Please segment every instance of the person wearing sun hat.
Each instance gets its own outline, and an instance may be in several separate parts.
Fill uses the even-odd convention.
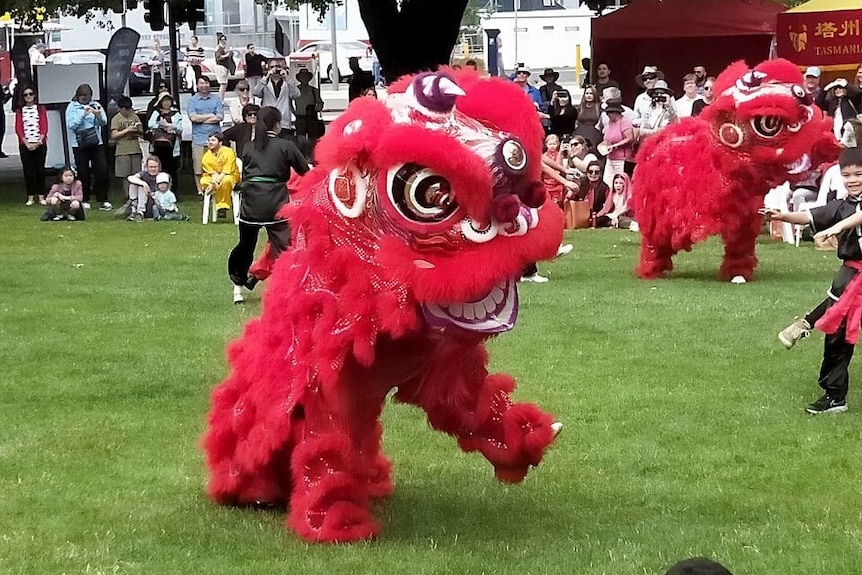
[[[535,104],[537,111],[541,112],[542,104],[542,99],[538,89],[529,83],[529,79],[531,72],[529,68],[523,63],[518,63],[514,74],[511,78],[514,83],[523,89],[526,94]]]
[[[644,90],[636,97],[633,108],[639,119],[642,119],[647,110],[651,104],[651,99],[647,92],[650,89],[654,87],[656,82],[660,80],[664,80],[664,74],[659,70],[657,66],[648,65],[644,67],[642,72],[635,77],[635,83]]]
[[[645,113],[641,118],[639,136],[641,140],[646,137],[659,132],[670,124],[678,121],[678,115],[675,104],[674,95],[664,80],[655,80],[653,87],[649,88],[646,92],[650,99],[650,106],[646,109]]]

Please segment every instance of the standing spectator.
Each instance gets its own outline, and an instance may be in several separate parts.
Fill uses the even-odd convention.
[[[235,87],[235,91],[237,98],[232,101],[229,108],[229,112],[232,122],[235,124],[239,123],[243,121],[243,116],[242,112],[245,107],[253,102],[250,90],[250,84],[245,80],[239,80]]]
[[[563,87],[556,83],[559,78],[559,73],[550,68],[546,68],[540,78],[545,84],[538,88],[542,103],[543,103],[543,111],[549,111],[554,92],[563,91]]]
[[[676,100],[676,111],[679,118],[688,117],[693,115],[693,105],[698,101],[703,99],[698,92],[697,77],[693,74],[686,74],[683,79],[684,94],[680,99]]]
[[[247,104],[242,111],[242,122],[238,123],[223,132],[225,142],[233,142],[235,151],[238,157],[242,157],[246,146],[255,138],[257,123],[260,107],[255,104]]]
[[[167,86],[167,82],[163,80],[158,83],[158,91],[148,103],[147,105],[146,116],[148,119],[152,114],[153,110],[155,110],[163,93],[169,93],[170,91]]]
[[[820,86],[821,71],[819,67],[813,66],[809,66],[805,72],[805,83],[804,87],[806,91],[812,98],[815,104],[823,109],[825,105],[826,93]]]
[[[529,78],[532,71],[522,63],[518,63],[515,73],[512,79],[516,85],[522,88],[527,95],[533,102],[537,111],[541,111],[542,100],[538,89],[529,83]]]
[[[205,55],[203,47],[199,45],[199,38],[195,35],[191,36],[189,44],[186,50],[186,55],[187,65],[194,71],[194,88],[196,86],[197,81],[203,77],[201,65]]]
[[[215,52],[215,68],[216,78],[219,85],[219,100],[224,101],[229,81],[229,76],[235,72],[235,64],[231,52],[227,46],[227,39],[225,35],[219,33],[217,41],[217,46]]]
[[[157,188],[156,182],[156,178],[161,171],[161,165],[158,157],[151,155],[146,160],[145,168],[127,177],[129,183],[133,185],[129,189],[131,203],[131,212],[128,218],[129,221],[139,222],[143,221],[147,205],[150,199]]]
[[[840,144],[846,148],[854,148],[862,145],[862,113],[853,118],[849,119],[843,126],[841,137],[839,140]]]
[[[165,60],[166,54],[162,51],[159,40],[155,39],[152,48],[152,53],[149,62],[151,76],[150,91],[155,97],[159,92],[159,85],[160,81],[166,80]]]
[[[238,230],[240,239],[231,252],[228,261],[229,276],[234,285],[234,303],[243,302],[241,287],[253,288],[257,280],[248,274],[253,259],[258,233],[261,227],[265,228],[268,236],[271,257],[275,258],[290,245],[290,224],[278,215],[282,206],[289,201],[287,183],[293,171],[301,175],[309,171],[307,161],[292,142],[278,137],[281,131],[279,109],[264,106],[261,110],[260,128],[252,144],[246,147],[243,156],[245,179],[243,185]]]
[[[855,80],[855,84],[861,91],[862,89],[862,64],[859,64],[856,71]]]
[[[268,63],[268,71],[264,81],[258,84],[252,95],[261,98],[261,107],[271,106],[277,108],[282,114],[281,124],[283,131],[293,135],[294,131],[291,116],[294,105],[292,101],[300,95],[296,80],[287,76],[284,59],[271,59]]]
[[[44,53],[46,49],[46,45],[42,42],[37,42],[28,48],[28,54],[31,67],[46,64],[46,59]]]
[[[200,179],[203,172],[201,162],[202,158],[207,147],[207,140],[210,134],[219,131],[219,126],[224,117],[223,101],[216,95],[210,94],[210,84],[206,78],[200,78],[197,83],[198,92],[187,101],[187,113],[192,125],[192,153],[194,178],[198,194],[201,193]]]
[[[600,116],[600,105],[595,87],[591,86],[587,86],[583,92],[577,115],[577,126],[574,133],[582,136],[589,140],[594,146],[603,140],[601,132],[597,127]]]
[[[66,108],[66,123],[69,141],[72,147],[74,159],[83,188],[84,209],[89,208],[91,191],[95,192],[96,197],[100,204],[99,210],[110,211],[112,206],[108,199],[108,170],[105,150],[102,137],[102,130],[107,124],[105,111],[99,103],[92,100],[92,88],[87,84],[81,84],[77,88],[74,96]]]
[[[604,89],[609,87],[620,88],[619,83],[615,80],[611,79],[610,75],[611,71],[608,64],[604,62],[599,62],[596,67],[596,79],[595,86],[598,94],[602,94]]]
[[[304,68],[297,73],[296,77],[298,84],[299,96],[294,100],[296,123],[296,136],[303,136],[315,141],[323,135],[318,128],[320,123],[318,115],[323,111],[324,105],[319,89],[309,84],[313,77],[310,71]]]
[[[366,51],[367,56],[372,60],[372,73],[374,81],[376,86],[383,86],[384,82],[381,71],[381,66],[376,52],[372,46],[369,46]]]
[[[701,65],[693,66],[693,73],[695,77],[696,88],[696,92],[699,96],[703,94],[706,80],[708,78],[707,73],[705,66]]]
[[[237,157],[234,151],[228,146],[223,146],[224,136],[220,131],[210,134],[207,141],[208,149],[204,154],[202,159],[203,173],[201,177],[201,187],[205,193],[214,193],[218,219],[227,218],[227,211],[232,205],[231,194],[235,186],[240,180],[240,174],[236,161]]]
[[[609,101],[606,105],[605,112],[608,118],[608,122],[604,129],[603,136],[603,147],[607,153],[607,160],[605,166],[604,181],[612,183],[614,174],[625,173],[625,162],[633,160],[634,156],[633,146],[635,140],[633,126],[631,121],[623,117],[623,107],[619,102]]]
[[[716,78],[711,76],[706,79],[704,86],[704,92],[700,100],[694,102],[692,106],[692,116],[697,116],[702,112],[704,108],[712,103],[716,97],[714,93],[714,85]]]
[[[639,125],[646,114],[652,102],[652,98],[649,96],[648,91],[653,88],[658,80],[664,80],[664,74],[655,66],[645,66],[643,72],[635,77],[636,84],[644,90],[644,91],[637,96],[634,103],[633,109],[637,116],[637,124]]]
[[[351,101],[356,98],[361,96],[367,88],[375,86],[374,78],[372,74],[366,71],[361,68],[357,57],[351,57],[347,59],[351,73],[351,77],[348,84],[348,100]],[[284,120],[281,124],[284,125]]]
[[[247,44],[247,51],[245,55],[245,78],[247,82],[247,87],[253,91],[262,80],[266,59],[263,55],[256,53],[254,43]]]
[[[465,69],[470,69],[476,72],[478,72],[478,66],[476,60],[472,59],[469,59],[465,61],[464,66]]]
[[[64,167],[60,173],[60,181],[51,187],[46,200],[53,220],[58,221],[65,219],[72,221],[79,219],[84,219],[82,182],[76,179],[75,171],[70,167]]]
[[[549,134],[545,139],[545,150],[542,157],[542,182],[549,198],[562,209],[564,201],[571,198],[578,190],[578,184],[567,179],[565,167],[561,165],[560,138],[554,134]]]
[[[650,98],[650,106],[646,109],[645,113],[641,118],[641,123],[639,132],[641,141],[646,137],[659,132],[669,125],[678,121],[673,92],[669,88],[667,84],[664,80],[659,80],[646,92]]]
[[[13,97],[9,91],[7,86],[0,84],[0,158],[8,158],[7,154],[3,152],[3,145],[6,129],[5,104]]]
[[[132,100],[127,96],[120,96],[117,101],[118,113],[112,118],[110,126],[111,137],[115,142],[115,177],[121,178],[124,191],[124,197],[129,198],[129,182],[127,178],[141,169],[142,163],[142,153],[138,138],[145,132],[138,116],[132,109]]]
[[[602,111],[599,117],[599,121],[597,125],[597,129],[602,132],[609,122],[608,115],[604,110],[608,103],[613,103],[618,104],[623,110],[623,117],[633,123],[637,119],[637,115],[633,109],[622,104],[622,94],[620,89],[613,87],[607,87],[601,94],[601,106]]]
[[[37,95],[35,89],[32,85],[26,84],[21,86],[19,91],[20,99],[16,106],[15,123],[15,130],[19,143],[19,150],[27,195],[27,206],[33,205],[38,197],[38,203],[45,206],[45,163],[47,152],[47,140],[48,126],[47,113],[45,107],[37,104]]]
[[[856,117],[859,112],[854,101],[862,92],[854,86],[849,84],[845,78],[838,78],[825,87],[826,95],[824,111],[833,118],[833,132],[837,140],[840,139],[845,122],[850,119]]]
[[[548,132],[557,136],[561,139],[565,136],[570,136],[575,132],[576,124],[578,117],[578,110],[571,102],[571,98],[568,91],[561,88],[553,92],[549,106],[549,128]]]
[[[592,84],[591,58],[586,57],[581,59],[581,67],[584,72],[580,87],[583,89]]]
[[[174,105],[173,97],[167,92],[160,94],[159,103],[148,119],[147,125],[151,135],[151,151],[160,161],[162,171],[168,173],[175,190],[178,183],[178,169],[183,129],[183,116]]]

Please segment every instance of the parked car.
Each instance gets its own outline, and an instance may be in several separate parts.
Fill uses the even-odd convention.
[[[215,48],[204,48],[204,58],[201,65],[201,69],[203,76],[207,77],[212,85],[216,85],[215,60]],[[240,55],[240,51],[236,49],[229,49],[236,65],[236,69],[234,73],[229,75],[228,80],[228,87],[231,88],[233,84],[237,81],[244,78],[244,59]]]
[[[368,53],[369,46],[363,42],[355,41],[337,42],[337,54],[339,78],[344,81],[348,81],[352,74],[348,62],[349,57],[358,57],[360,68],[367,71],[372,71],[372,60]],[[328,41],[315,41],[306,44],[291,54],[307,56],[316,53],[318,54],[321,77],[326,79],[330,82],[334,80],[334,73],[332,63],[332,44]]]
[[[129,81],[129,92],[134,96],[150,91],[152,71],[151,61],[153,52],[152,48],[138,48],[135,52],[130,72]],[[191,88],[184,83],[186,66],[185,55],[182,51],[177,50],[178,72],[179,81],[183,84],[184,91]],[[162,51],[162,57],[166,64],[165,66],[166,74],[165,80],[169,80],[170,74],[170,60],[168,51]]]

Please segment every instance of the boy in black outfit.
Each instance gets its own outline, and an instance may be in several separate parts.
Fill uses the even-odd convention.
[[[804,317],[795,321],[777,335],[782,344],[789,349],[800,339],[809,336],[813,326],[825,333],[824,353],[818,383],[826,393],[806,409],[810,414],[839,413],[847,410],[846,397],[849,385],[848,369],[859,334],[862,306],[862,240],[862,155],[862,147],[843,150],[839,158],[841,173],[848,195],[845,199],[832,201],[823,206],[806,211],[783,213],[770,209],[760,210],[767,218],[797,224],[810,224],[817,237],[824,238],[837,235],[838,243],[837,255],[844,262],[834,278],[826,299]]]

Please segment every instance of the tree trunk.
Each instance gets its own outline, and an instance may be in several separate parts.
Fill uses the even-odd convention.
[[[400,13],[397,8],[397,0],[359,0],[360,13],[369,34],[369,38],[377,54],[385,78],[390,82],[405,74],[434,69],[441,65],[448,64],[452,49],[457,41],[461,22],[468,0],[403,0]]]

